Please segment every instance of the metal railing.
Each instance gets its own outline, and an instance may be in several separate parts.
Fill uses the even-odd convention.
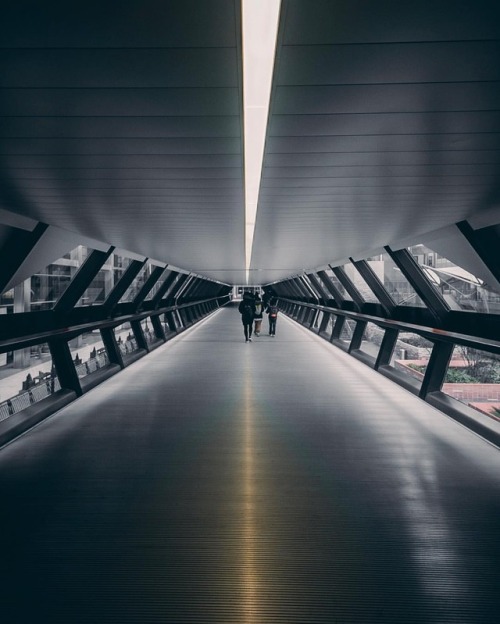
[[[8,399],[0,404],[0,423],[11,416],[50,396],[62,388],[57,377],[52,377],[44,382],[28,390]]]
[[[500,341],[468,334],[455,332],[425,325],[420,325],[374,315],[280,297],[280,307],[284,313],[297,322],[371,367],[378,372],[404,387],[500,447],[500,431],[497,418],[481,414],[471,406],[461,403],[448,392],[448,386],[445,382],[449,364],[456,345],[487,353],[495,361],[500,360]],[[420,381],[410,379],[408,374],[391,365],[391,360],[401,332],[413,333],[426,339],[432,343],[428,363]],[[370,355],[361,349],[364,333],[369,323],[379,327],[383,332],[383,339],[376,346],[376,356]],[[354,330],[347,340],[343,333],[347,318],[355,322]]]

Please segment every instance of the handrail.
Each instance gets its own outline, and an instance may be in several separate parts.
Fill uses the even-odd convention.
[[[89,330],[115,327],[123,323],[134,321],[140,321],[146,318],[196,306],[216,300],[224,299],[228,296],[216,296],[185,303],[175,306],[171,305],[152,310],[146,310],[136,313],[126,314],[111,318],[99,319],[83,323],[61,327],[57,327],[34,334],[30,334],[0,339],[0,353],[13,350],[25,348],[44,342],[51,338],[60,338],[67,337],[69,339]]]
[[[479,349],[494,353],[500,353],[500,341],[496,341],[489,339],[461,333],[453,332],[439,328],[414,324],[389,318],[370,315],[363,313],[350,311],[332,307],[304,302],[282,297],[279,297],[280,301],[285,301],[293,305],[298,305],[311,308],[338,316],[343,316],[354,320],[361,321],[370,322],[383,327],[409,331],[420,335],[435,342],[436,341],[448,342]]]

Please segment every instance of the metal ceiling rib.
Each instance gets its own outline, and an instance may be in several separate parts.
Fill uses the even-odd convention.
[[[7,210],[226,282],[241,282],[244,274],[244,222],[242,132],[240,12],[238,0],[169,0],[163,3],[143,0],[122,5],[111,2],[62,3],[51,1],[38,4],[23,1],[4,7],[0,27],[0,165],[0,203]]]
[[[350,256],[360,257],[411,234],[418,236],[487,210],[497,202],[499,187],[500,151],[500,4],[490,1],[456,1],[404,3],[395,0],[373,3],[368,0],[331,2],[327,0],[283,0],[271,105],[251,267],[254,281],[267,283]]]

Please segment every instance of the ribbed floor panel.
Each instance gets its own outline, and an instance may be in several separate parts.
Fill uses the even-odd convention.
[[[500,607],[500,452],[489,444],[344,353],[320,341],[282,317],[275,339],[264,335],[245,345],[238,311],[224,308],[203,324],[152,353],[0,451],[0,482],[2,566],[0,614],[4,624],[76,623],[215,623],[220,624],[497,623]]]

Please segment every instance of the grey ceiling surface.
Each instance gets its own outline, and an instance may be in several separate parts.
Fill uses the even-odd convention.
[[[135,2],[36,3],[22,1],[3,6],[0,27],[0,207],[225,282],[241,282],[244,274],[244,214],[243,191],[241,42],[239,1],[231,0],[143,1]]]
[[[241,44],[239,0],[92,1],[69,3],[22,1],[3,5],[0,37],[0,208],[228,283],[244,282],[244,229]],[[423,0],[412,4],[394,0],[283,0],[252,263],[252,282],[267,283],[350,256],[361,257],[386,244],[433,231],[498,205],[500,177],[500,5],[499,1]]]
[[[370,252],[414,233],[416,243],[419,235],[458,221],[498,204],[500,161],[500,3],[451,1],[407,3],[398,1],[373,1],[283,0],[273,90],[258,210],[252,268],[257,281],[269,282],[351,256],[366,257]]]

